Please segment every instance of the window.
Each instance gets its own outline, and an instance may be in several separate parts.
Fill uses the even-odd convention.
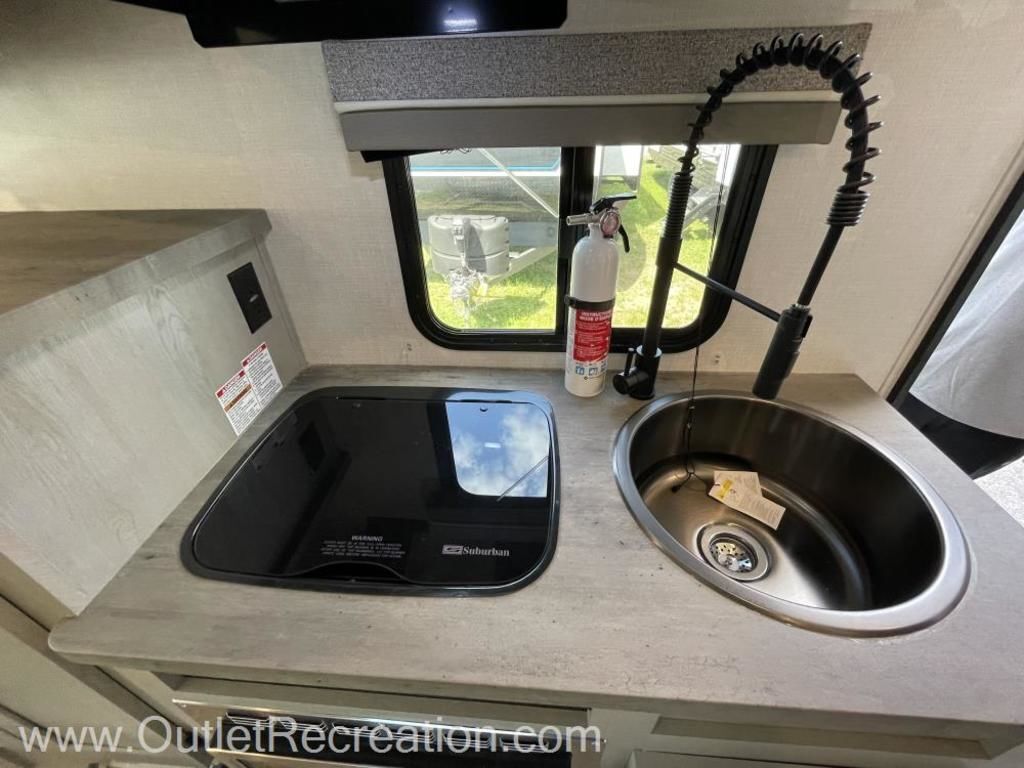
[[[667,209],[670,178],[679,166],[679,160],[686,146],[663,145],[659,146],[597,147],[594,177],[595,198],[635,190],[638,198],[624,207],[622,218],[631,240],[631,251],[621,256],[613,323],[616,328],[639,328],[645,324],[655,272],[655,256],[661,235],[661,224]],[[711,145],[701,149],[688,208],[686,232],[681,252],[682,262],[697,271],[707,274],[728,201],[727,194],[733,182],[740,149],[737,145]],[[705,288],[701,283],[684,277],[673,281],[665,318],[665,328],[682,328],[697,321]]]
[[[468,349],[564,349],[566,312],[562,300],[567,291],[572,250],[585,228],[567,228],[565,215],[584,211],[596,197],[636,190],[638,199],[625,205],[622,220],[631,240],[631,253],[622,254],[614,319],[613,349],[621,350],[638,342],[646,317],[669,184],[684,148],[678,145],[635,145],[576,148],[484,148],[425,153],[383,161],[409,308],[413,320],[424,335],[443,346]],[[688,211],[681,258],[685,264],[734,287],[772,163],[775,147],[703,146]],[[674,276],[661,347],[666,351],[686,350],[712,335],[724,320],[730,302],[694,280],[678,275]]]
[[[480,149],[431,153],[410,157],[409,164],[429,307],[436,321],[453,330],[491,329],[532,331],[556,329],[557,257],[560,218],[559,209],[561,149],[529,148],[525,149]]]

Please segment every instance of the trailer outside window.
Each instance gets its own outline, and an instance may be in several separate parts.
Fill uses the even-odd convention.
[[[681,145],[636,145],[574,148],[482,148],[423,153],[383,163],[410,313],[419,330],[438,344],[453,348],[564,350],[566,313],[562,298],[567,292],[572,249],[584,230],[565,226],[565,215],[585,210],[594,198],[634,190],[638,199],[624,206],[623,221],[631,239],[631,252],[622,254],[614,319],[613,349],[622,350],[637,343],[645,321],[670,180],[684,149]],[[702,148],[684,235],[682,262],[727,284],[735,285],[776,148],[709,145]],[[714,333],[724,320],[729,302],[679,274],[673,281],[663,349],[673,351],[691,348]]]
[[[522,148],[514,149],[478,149],[422,154],[409,158],[409,175],[412,182],[429,306],[435,320],[453,330],[495,329],[499,330],[554,331],[556,318],[557,258],[560,219],[559,208],[561,150],[557,148]]]

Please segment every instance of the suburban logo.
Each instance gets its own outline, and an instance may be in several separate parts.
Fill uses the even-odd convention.
[[[457,556],[505,557],[510,557],[510,550],[492,547],[486,548],[482,547],[470,546],[448,544],[442,546],[442,555]]]

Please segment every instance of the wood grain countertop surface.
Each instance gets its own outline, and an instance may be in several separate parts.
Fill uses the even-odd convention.
[[[1024,554],[1024,529],[858,378],[848,375],[795,375],[784,385],[783,398],[821,410],[894,448],[929,480],[961,520],[973,557],[971,583],[960,605],[938,625],[908,635],[867,640],[833,636],[788,626],[723,597],[674,564],[649,541],[622,503],[611,470],[611,448],[618,428],[642,404],[608,391],[589,401],[565,393],[560,371],[354,367],[314,367],[301,374],[186,498],[82,614],[59,625],[51,635],[51,647],[75,661],[182,675],[565,706],[637,709],[680,717],[701,717],[720,708],[749,713],[752,723],[783,711],[806,713],[805,722],[849,727],[849,716],[876,717],[880,728],[893,728],[893,717],[921,735],[970,738],[1017,733],[1024,720],[1024,575],[1018,566]],[[320,387],[348,385],[412,385],[536,391],[554,405],[561,466],[561,507],[557,551],[548,569],[525,589],[496,598],[393,597],[287,590],[206,580],[188,573],[179,561],[178,546],[186,528],[223,477],[262,433],[298,396]],[[748,390],[751,375],[710,374],[702,377],[701,388]],[[663,394],[682,390],[685,376],[663,374],[658,384]]]

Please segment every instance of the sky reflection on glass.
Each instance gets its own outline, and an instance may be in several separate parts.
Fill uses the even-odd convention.
[[[542,410],[530,404],[449,402],[446,406],[457,478],[460,485],[467,492],[476,495],[527,498],[544,498],[547,494],[549,465],[550,433],[547,419]]]

